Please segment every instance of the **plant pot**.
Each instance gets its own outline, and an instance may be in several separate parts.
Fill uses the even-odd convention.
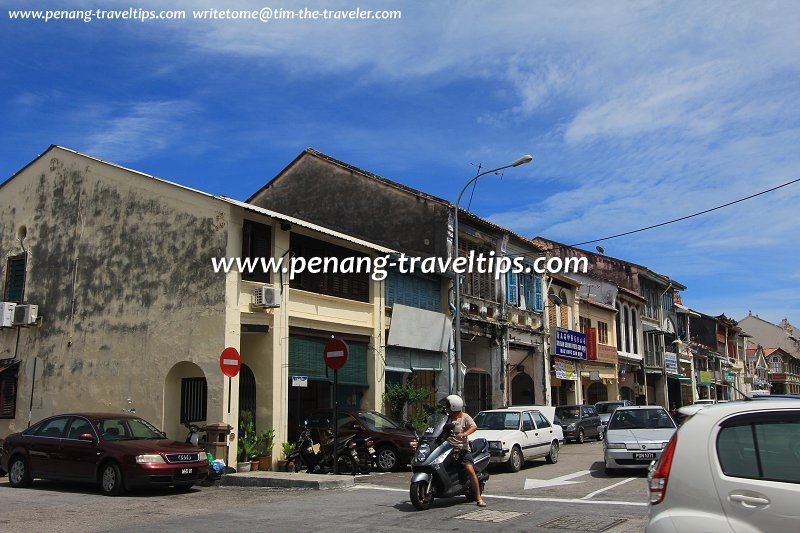
[[[287,461],[285,460],[278,460],[276,469],[281,472],[285,471],[285,469]]]
[[[258,459],[259,465],[258,469],[261,471],[267,471],[271,470],[272,462],[272,455],[267,455],[265,456],[260,456]]]
[[[251,471],[251,463],[249,462],[239,462],[238,461],[236,471],[237,469],[237,473],[242,472],[247,472]]]
[[[251,461],[251,467],[250,471],[258,471],[259,469],[259,460],[256,459]]]

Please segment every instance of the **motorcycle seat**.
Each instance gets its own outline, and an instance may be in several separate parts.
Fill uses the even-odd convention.
[[[471,454],[477,454],[483,452],[488,446],[488,441],[484,438],[477,438],[470,442]]]

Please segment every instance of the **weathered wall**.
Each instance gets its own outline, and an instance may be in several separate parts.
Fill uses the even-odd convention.
[[[25,246],[29,252],[25,300],[38,305],[43,324],[21,330],[17,356],[21,359],[16,421],[0,420],[0,436],[26,426],[32,381],[29,362],[35,356],[44,369],[33,394],[33,420],[68,410],[121,411],[129,397],[140,414],[159,425],[181,405],[163,405],[165,380],[172,367],[183,360],[196,363],[209,381],[209,406],[221,400],[223,380],[219,379],[218,356],[225,343],[225,276],[211,271],[210,257],[226,255],[229,209],[224,203],[54,147],[0,189],[0,253],[4,258],[22,251],[14,235],[21,224],[27,227]],[[16,330],[0,331],[0,357],[14,357]],[[0,279],[5,279],[6,261],[2,261]],[[178,429],[164,426],[172,434]]]
[[[313,222],[394,249],[422,256],[447,257],[448,208],[444,205],[343,168],[306,152],[286,173],[251,200],[252,204]]]

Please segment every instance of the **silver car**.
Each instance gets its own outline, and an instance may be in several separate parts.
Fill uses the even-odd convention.
[[[628,406],[617,408],[610,419],[606,431],[604,450],[605,472],[612,475],[621,469],[647,469],[653,461],[659,459],[663,450],[677,429],[675,423],[666,410],[660,406]]]
[[[647,533],[673,533],[701,530],[705,532],[787,532],[800,531],[800,400],[785,399],[768,401],[735,401],[717,405],[689,406],[679,409],[687,418],[668,446],[649,478],[650,503]]]

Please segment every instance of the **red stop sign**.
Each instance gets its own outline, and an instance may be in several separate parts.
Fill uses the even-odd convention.
[[[340,369],[347,361],[349,351],[345,342],[338,338],[334,337],[327,342],[324,348],[323,355],[326,366],[331,369]]]
[[[231,378],[236,376],[240,372],[241,362],[240,355],[236,349],[232,347],[224,349],[220,357],[220,367],[223,374]]]

